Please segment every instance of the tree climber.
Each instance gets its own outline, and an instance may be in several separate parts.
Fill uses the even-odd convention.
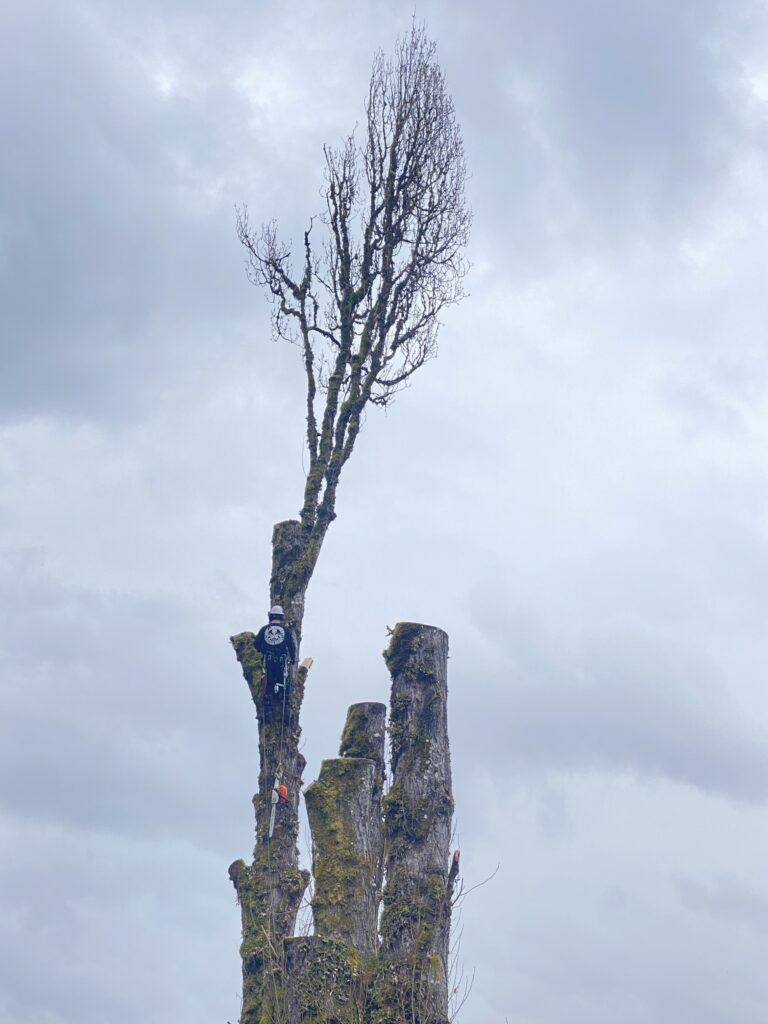
[[[271,716],[271,708],[276,705],[280,708],[279,714],[282,718],[282,709],[287,702],[290,679],[290,666],[296,659],[296,646],[292,631],[285,623],[284,611],[280,605],[274,605],[268,613],[268,624],[260,629],[254,640],[254,647],[263,655],[266,677],[266,684],[264,694],[264,724],[269,723]]]

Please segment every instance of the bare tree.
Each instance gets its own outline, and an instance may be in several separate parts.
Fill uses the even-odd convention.
[[[374,61],[366,104],[365,137],[358,143],[353,133],[339,149],[325,147],[325,211],[309,222],[297,260],[272,223],[253,231],[245,208],[238,212],[238,236],[248,252],[249,278],[273,298],[274,335],[299,347],[306,377],[306,442],[310,461],[299,518],[275,524],[270,601],[282,605],[300,644],[306,591],[335,510],[338,481],[357,441],[366,407],[388,405],[417,369],[435,355],[441,311],[461,298],[470,216],[465,199],[465,165],[462,139],[434,48],[424,29],[415,24],[390,59],[379,52]],[[254,798],[257,840],[252,864],[237,860],[229,869],[242,911],[243,1024],[282,1020],[291,1011],[286,1002],[284,940],[292,935],[309,875],[298,863],[298,800],[305,761],[299,750],[299,717],[307,671],[303,666],[294,677],[281,723],[265,722],[260,659],[253,646],[253,633],[242,633],[231,638],[258,713],[260,762],[259,791]],[[273,793],[277,772],[288,793],[274,816]],[[443,963],[443,931],[437,928],[434,955]],[[293,964],[292,975],[306,972],[302,959],[311,943]],[[320,815],[322,787],[315,792],[316,813]]]
[[[334,512],[340,473],[353,451],[367,405],[388,405],[417,369],[435,355],[441,310],[460,299],[466,266],[464,255],[471,219],[465,200],[465,164],[462,138],[434,49],[423,28],[415,24],[390,58],[379,52],[374,61],[366,105],[365,140],[358,144],[354,132],[340,149],[325,147],[325,211],[304,233],[299,273],[294,272],[291,246],[279,240],[274,222],[253,231],[245,208],[238,213],[238,236],[248,251],[250,279],[273,297],[275,335],[300,347],[306,378],[306,440],[309,464],[298,531],[292,531],[289,551],[276,553],[279,570],[273,599],[291,607],[294,626],[300,632],[306,590]]]

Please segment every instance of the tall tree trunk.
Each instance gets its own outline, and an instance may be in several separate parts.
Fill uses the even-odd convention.
[[[299,721],[307,673],[305,668],[294,669],[283,716],[273,714],[265,723],[262,658],[253,645],[254,633],[245,632],[230,638],[256,708],[259,729],[259,786],[253,800],[256,818],[256,843],[251,865],[239,859],[229,869],[241,909],[243,940],[241,946],[243,993],[242,1024],[262,1024],[266,1021],[285,1019],[283,939],[293,935],[298,910],[310,877],[308,872],[299,869],[297,840],[299,828],[298,810],[305,759],[298,749],[301,732]],[[299,653],[307,579],[304,564],[306,549],[302,528],[296,520],[277,523],[273,532],[273,560],[270,587],[270,603],[283,605],[287,623],[294,632]],[[268,836],[276,777],[287,788],[287,798],[277,803],[273,835]]]
[[[392,677],[389,726],[391,745],[392,785],[384,801],[386,857],[386,881],[380,927],[382,948],[373,995],[375,1024],[399,1024],[403,1020],[420,1024],[444,1024],[448,1019],[448,962],[452,888],[455,874],[451,876],[449,858],[453,804],[447,721],[447,671],[448,637],[441,629],[405,622],[395,628],[385,659]]]

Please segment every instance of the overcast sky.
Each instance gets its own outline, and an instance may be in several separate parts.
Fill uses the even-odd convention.
[[[768,9],[752,0],[453,0],[416,4],[435,40],[465,138],[474,221],[468,299],[445,317],[438,360],[425,367],[386,415],[371,412],[339,490],[338,512],[309,592],[303,651],[315,657],[303,713],[307,783],[335,750],[349,702],[387,699],[386,626],[403,619],[437,624],[450,632],[450,718],[458,834],[467,886],[500,871],[463,903],[460,963],[476,980],[459,1020],[478,1024],[765,1024],[767,999],[768,545]],[[304,482],[302,369],[296,349],[270,342],[269,305],[247,281],[234,227],[235,203],[295,238],[320,207],[322,143],[339,141],[359,120],[373,53],[410,26],[412,0],[177,0],[5,0],[0,17],[0,668],[0,1024],[224,1024],[239,1016],[239,916],[226,867],[252,850],[258,740],[253,710],[227,637],[264,622],[272,523],[297,514]]]

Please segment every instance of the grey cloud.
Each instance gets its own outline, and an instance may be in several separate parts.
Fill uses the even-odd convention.
[[[764,734],[755,724],[741,718],[731,705],[726,689],[706,661],[675,653],[671,639],[662,645],[650,635],[607,634],[584,649],[566,654],[567,646],[544,626],[526,617],[518,622],[506,614],[490,612],[481,623],[484,651],[472,669],[462,660],[455,668],[455,685],[477,694],[471,710],[470,730],[481,727],[494,736],[493,756],[527,770],[612,771],[664,777],[741,800],[765,801],[768,796],[768,758]]]
[[[660,1021],[699,1020],[720,1024],[734,1019],[759,1024],[765,984],[754,975],[760,967],[760,935],[706,923],[685,913],[675,914],[660,906],[654,893],[664,889],[664,879],[658,872],[624,860],[619,864],[600,854],[601,843],[609,841],[610,818],[592,831],[590,849],[565,848],[561,857],[567,865],[568,883],[560,884],[560,862],[540,847],[537,853],[510,843],[507,853],[504,897],[497,879],[495,894],[480,890],[470,896],[463,910],[465,933],[479,932],[476,990],[481,990],[470,1006],[477,1018],[507,1017],[511,1021],[542,1019],[562,1024],[575,1017],[597,1024],[607,1024],[618,1016],[632,1024],[640,1024],[652,1017]],[[487,977],[494,941],[504,943],[506,952],[504,993],[492,994]]]
[[[681,903],[687,910],[711,916],[717,920],[730,923],[745,924],[764,934],[768,931],[768,896],[763,895],[735,877],[719,877],[708,883],[680,875],[675,881],[675,887]]]
[[[255,786],[256,770],[249,781],[233,751],[233,740],[243,752],[255,746],[252,717],[233,668],[225,637],[212,637],[193,612],[168,599],[104,595],[55,584],[42,569],[25,570],[4,577],[1,596],[7,612],[0,633],[0,649],[4,676],[0,800],[5,809],[23,818],[132,836],[189,836],[206,845],[213,830],[220,836],[218,850],[238,852],[240,832],[232,827],[247,806],[247,786]],[[225,691],[212,700],[211,681],[226,673],[232,677]],[[199,777],[195,765],[203,762],[208,769]],[[25,738],[21,745],[13,740],[20,729]]]
[[[291,69],[317,52],[328,28],[320,11],[296,26],[290,9],[275,19],[242,4],[237,34],[206,12],[153,8],[125,17],[118,5],[69,8],[49,4],[16,10],[1,43],[0,86],[15,99],[7,129],[13,141],[0,165],[0,191],[3,195],[1,305],[4,366],[0,400],[5,415],[34,415],[43,411],[108,420],[145,414],[158,400],[167,378],[187,372],[217,338],[230,342],[245,321],[263,341],[269,334],[267,306],[246,283],[234,228],[234,205],[249,202],[257,221],[277,216],[290,238],[318,211],[322,143],[349,132],[360,113],[366,67],[362,66],[360,100],[342,125],[312,86],[313,68]],[[270,104],[272,86],[297,89],[291,111],[306,118],[302,131],[289,131]],[[344,91],[343,68],[330,69],[330,95]],[[167,70],[171,84],[165,96],[153,79]],[[256,97],[249,95],[248,76],[256,70]],[[303,171],[309,164],[317,170],[309,188]],[[358,41],[370,61],[368,39]],[[182,81],[172,85],[177,66]]]
[[[447,47],[466,118],[479,232],[474,241],[491,250],[517,279],[584,253],[585,248],[625,250],[628,240],[668,238],[697,220],[714,191],[726,179],[738,146],[753,137],[745,114],[744,70],[737,55],[752,34],[765,29],[764,19],[752,3],[655,3],[622,5],[594,2],[574,4],[552,0],[546,3],[513,6],[477,5],[455,13]]]
[[[3,215],[6,256],[3,302],[5,357],[3,404],[7,410],[33,412],[45,408],[107,416],[151,406],[164,378],[192,364],[211,338],[239,319],[258,316],[262,335],[267,333],[265,306],[245,287],[232,226],[233,203],[251,200],[257,219],[278,214],[289,230],[302,227],[318,203],[297,172],[300,165],[318,166],[320,142],[349,129],[360,109],[335,114],[342,87],[329,79],[329,103],[317,105],[304,135],[279,148],[268,138],[233,79],[247,49],[248,36],[278,32],[244,6],[240,40],[235,45],[216,20],[188,11],[183,30],[174,32],[172,6],[138,32],[127,18],[115,16],[118,32],[97,8],[86,17],[45,4],[16,15],[5,38],[4,89],[16,99],[10,131],[15,143],[0,170],[4,195],[13,199]],[[616,231],[628,216],[660,218],[668,231],[674,210],[685,210],[723,162],[719,148],[708,143],[709,136],[739,131],[738,97],[711,59],[707,39],[721,27],[721,6],[667,8],[548,5],[502,13],[491,4],[473,9],[471,28],[460,12],[445,33],[444,51],[466,119],[479,235],[505,257],[507,267],[528,275],[557,258],[568,197],[550,186],[554,163],[608,231]],[[159,97],[140,61],[153,34],[189,76],[198,68],[204,82],[195,95]],[[533,82],[534,108],[519,109],[499,68],[514,67]],[[221,44],[231,73],[206,62],[206,38]],[[543,150],[530,120],[550,135]],[[361,52],[371,46],[358,29],[354,47]],[[393,34],[403,13],[393,12],[387,27]],[[312,46],[308,28],[296,38]],[[306,210],[288,196],[304,195]],[[275,189],[275,165],[285,192]],[[275,198],[261,208],[265,190]]]
[[[231,195],[207,200],[205,190],[231,160],[225,153],[234,144],[231,129],[247,118],[234,93],[211,89],[193,103],[177,98],[162,104],[132,54],[73,10],[57,7],[42,14],[30,7],[3,37],[2,84],[4,92],[16,98],[9,130],[14,141],[0,166],[6,256],[2,284],[4,371],[0,398],[5,414],[34,414],[42,410],[113,417],[122,407],[146,409],[146,389],[156,396],[156,382],[193,364],[199,350],[252,305],[235,239]]]
[[[691,203],[699,188],[722,170],[722,144],[737,125],[737,69],[729,68],[731,78],[713,58],[711,43],[733,15],[733,8],[720,2],[668,4],[657,2],[620,8],[600,1],[577,6],[558,2],[527,9],[522,32],[533,53],[545,58],[545,67],[559,69],[553,100],[558,133],[581,191],[598,209],[606,202],[606,214],[615,215],[621,206],[638,206],[666,219]]]
[[[224,1019],[225,1006],[232,1020],[237,1012],[237,965],[228,952],[238,941],[237,914],[230,896],[230,884],[219,861],[189,844],[143,844],[122,836],[117,838],[92,830],[76,831],[26,823],[10,825],[0,817],[0,840],[18,852],[12,863],[0,862],[0,885],[5,911],[0,927],[1,1021],[5,1024],[28,1020],[60,1024],[77,1019],[90,1021],[142,1019],[159,1024],[182,1012],[191,1019]],[[227,990],[210,1000],[208,996],[221,978],[228,978]],[[195,986],[188,985],[192,963],[197,979]],[[157,917],[159,894],[166,911]]]

